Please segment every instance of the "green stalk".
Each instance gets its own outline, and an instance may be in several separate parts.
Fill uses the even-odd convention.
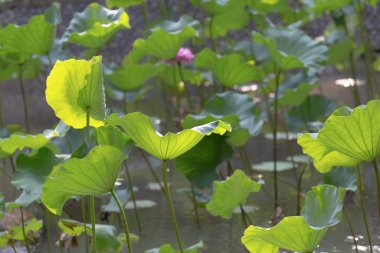
[[[60,231],[57,220],[56,219],[56,215],[52,214],[52,218],[56,229],[56,232],[58,237],[58,241],[60,253],[63,253],[63,242],[61,240]]]
[[[121,203],[114,190],[112,190],[111,193],[114,199],[117,204],[119,209],[119,213],[123,221],[123,225],[125,232],[128,248],[128,253],[132,253],[132,244],[130,238],[128,226],[127,219],[125,214],[124,209]]]
[[[83,223],[84,230],[85,232],[85,238],[86,244],[85,242],[86,248],[86,253],[90,252],[89,251],[89,240],[88,235],[86,231],[87,231],[87,225],[86,227],[87,221],[86,213],[85,202],[85,197],[84,195],[81,199],[81,208]]]
[[[243,208],[242,204],[239,205],[240,208],[241,218],[243,225],[243,230],[244,230],[248,227],[248,223],[246,219],[245,212]]]
[[[11,248],[12,248],[14,253],[17,253],[17,251],[15,247],[12,239],[10,240],[9,240]]]
[[[275,92],[274,103],[273,132],[273,153],[274,173],[274,213],[276,216],[276,212],[278,205],[279,207],[278,200],[278,192],[277,171],[277,137],[278,117],[278,98],[279,84],[279,80],[281,72],[280,71],[276,73],[275,80]]]
[[[142,235],[142,229],[140,217],[138,209],[136,202],[135,194],[133,188],[132,180],[129,172],[129,168],[127,163],[125,159],[124,163],[126,171],[126,176],[130,192],[131,192],[131,196],[135,213],[136,220],[138,229],[140,234]]]
[[[150,171],[156,182],[159,186],[163,194],[165,194],[165,190],[163,188],[159,179],[155,173],[151,164],[145,154],[143,150],[139,149],[138,149],[140,153],[148,167]]]
[[[94,196],[89,196],[89,203],[90,209],[91,223],[92,241],[92,253],[96,253],[97,252],[96,239],[96,235],[95,218],[96,220],[95,213],[95,203]]]
[[[378,216],[380,220],[380,179],[379,170],[376,159],[374,159],[373,162],[373,167],[375,171],[376,179],[377,192],[378,202]]]
[[[26,235],[25,226],[24,216],[23,212],[22,207],[19,207],[20,212],[21,216],[22,228],[22,233],[24,238],[24,242],[28,253],[31,253],[28,240]]]
[[[48,209],[45,206],[44,210],[45,208],[45,217],[47,233],[47,238],[48,242],[47,243],[48,249],[48,253],[52,252],[51,251],[51,247],[50,242],[51,244],[50,231],[50,217]]]
[[[306,166],[303,166],[298,178],[297,183],[297,208],[296,215],[299,216],[300,214],[301,206],[300,208],[301,199],[300,201],[301,193],[301,187],[303,175],[305,171]]]
[[[18,73],[19,82],[22,98],[24,113],[24,121],[27,132],[29,133],[30,131],[28,116],[28,110],[26,98],[26,94],[24,85],[23,80],[23,74],[22,65],[19,65],[19,75]]]
[[[163,19],[167,19],[168,17],[167,11],[167,7],[166,0],[161,0],[161,8],[160,6],[161,10],[161,14]]]
[[[166,175],[166,160],[162,160],[162,176],[164,184],[164,188],[168,204],[168,206],[170,210],[170,214],[172,223],[175,230],[177,240],[179,248],[181,253],[184,253],[181,237],[176,218],[173,205],[169,188]]]
[[[355,247],[355,252],[358,253],[358,246],[356,241],[356,237],[352,224],[350,216],[346,208],[343,205],[343,210],[349,226],[349,228],[351,232],[352,238],[353,236],[353,240]]]
[[[181,63],[178,62],[177,65],[179,72],[180,78],[183,83],[184,87],[184,89],[187,101],[188,101],[188,104],[190,108],[191,113],[192,112],[194,112],[194,106],[191,99],[188,88],[187,88],[184,77],[182,70],[182,66]]]
[[[370,252],[373,253],[371,235],[369,229],[366,211],[365,212],[364,198],[363,189],[362,180],[360,172],[359,165],[356,169],[357,178],[358,184],[359,193],[360,201],[360,205],[363,218],[365,224],[365,228],[368,239],[369,246],[370,248]]]
[[[194,186],[195,185],[191,182],[190,181],[192,194],[192,199],[194,207],[194,209],[196,216],[196,220],[197,226],[200,230],[200,227],[201,229],[199,216],[198,209],[196,199],[195,191]]]
[[[145,24],[147,27],[150,22],[148,11],[147,6],[147,2],[145,1],[147,0],[143,1],[142,6],[142,12],[144,17],[145,23]]]

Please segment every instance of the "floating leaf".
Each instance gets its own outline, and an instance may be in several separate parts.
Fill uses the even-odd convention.
[[[75,128],[84,128],[86,125],[86,112],[88,111],[90,115],[89,124],[94,127],[98,127],[103,125],[103,120],[105,116],[105,102],[101,64],[101,56],[96,56],[89,61],[83,60],[76,60],[72,59],[64,61],[57,61],[47,79],[46,98],[47,102],[53,109],[57,117],[61,119],[64,123]]]
[[[101,49],[106,43],[112,39],[116,32],[122,29],[130,29],[128,14],[121,8],[117,10],[110,10],[96,3],[92,3],[82,12],[75,14],[63,36],[63,41],[78,44],[88,48],[97,49]]]
[[[258,192],[261,188],[260,184],[250,179],[244,172],[240,170],[236,170],[231,177],[222,182],[214,181],[214,193],[210,202],[206,206],[207,210],[214,216],[220,216],[225,219],[231,219],[234,208],[239,205],[244,205],[250,193],[254,192]]]
[[[342,213],[343,203],[345,196],[346,191],[344,189],[340,188],[330,185],[321,185],[317,186],[313,186],[311,191],[307,192],[305,199],[305,205],[300,214],[304,217],[308,224],[314,228],[323,229],[324,227],[328,227],[333,226],[340,222],[342,218]]]
[[[323,174],[323,182],[326,184],[335,185],[333,186],[344,188],[342,189],[353,191],[353,192],[357,191],[358,187],[357,182],[357,176],[354,168],[342,167],[335,167],[337,168],[333,168],[330,172]]]
[[[169,244],[164,244],[166,245],[163,245],[159,248],[151,249],[144,252],[146,253],[180,253],[180,251],[178,251],[175,249]],[[200,242],[186,249],[184,249],[184,253],[196,253],[200,250],[198,249],[203,249],[204,247],[203,241],[200,241]]]
[[[30,156],[23,154],[18,155],[16,161],[16,171],[12,179],[12,185],[18,189],[22,189],[23,191],[19,197],[15,201],[19,206],[26,207],[35,201],[39,201],[41,196],[42,190],[42,186],[46,178],[50,173],[55,165],[57,165],[60,161],[60,159],[56,158],[53,152],[51,152],[47,147],[43,147],[35,154]]]
[[[308,155],[314,159],[314,167],[321,173],[325,173],[330,171],[333,167],[338,166],[349,167],[353,167],[359,164],[360,160],[354,158],[333,150],[328,147],[319,139],[318,134],[299,134],[297,141],[302,148],[303,149],[303,153]]]
[[[232,148],[225,142],[225,137],[217,135],[212,135],[204,138],[196,145],[191,149],[185,153],[176,158],[176,164],[175,168],[179,171],[186,175],[186,176],[193,184],[199,188],[204,188],[210,186],[214,180],[216,180],[218,177],[216,169],[221,163],[226,161],[232,158],[233,152]]]
[[[261,80],[262,74],[258,68],[244,61],[243,57],[237,54],[233,54],[221,56],[214,54],[210,49],[206,48],[196,55],[195,64],[197,67],[204,68],[211,71],[215,76],[215,77],[222,85],[227,87],[231,87],[235,85],[239,85],[250,81],[257,80]]]
[[[67,160],[56,168],[46,180],[43,186],[43,190],[41,199],[45,206],[53,213],[60,216],[64,204],[70,197],[78,195],[82,196],[89,195],[96,195],[108,193],[112,190],[116,181],[122,161],[127,157],[118,149],[111,146],[102,145],[94,147],[83,159],[73,158]]]
[[[120,117],[114,114],[108,117],[106,121],[108,124],[121,126],[128,136],[132,138],[135,144],[157,158],[163,160],[173,159],[189,150],[193,147],[206,136],[215,133],[222,135],[228,131],[232,131],[229,124],[221,121],[216,121],[190,129],[186,129],[176,134],[169,132],[163,136],[155,130],[150,118],[146,115],[139,112],[134,112]]]
[[[153,64],[149,63],[145,63],[143,64],[128,64],[116,69],[112,73],[106,76],[110,79],[112,85],[119,89],[123,91],[134,91],[142,88],[142,86],[146,84],[148,80],[155,76],[163,70],[163,66],[161,65],[157,66]]]
[[[359,106],[354,109],[353,110],[347,107],[341,107],[334,111],[330,117],[326,120],[325,124],[318,134],[318,138],[321,142],[332,150],[339,152],[354,159],[365,161],[371,161],[377,158],[380,151],[380,128],[378,123],[380,120],[380,101],[376,100],[373,100],[368,102],[366,106]]]
[[[136,206],[138,209],[147,208],[151,208],[157,206],[157,203],[151,200],[136,200]],[[135,207],[133,202],[130,201],[126,203],[125,208],[128,209],[134,209]]]
[[[271,228],[264,228],[250,225],[246,230],[242,238],[242,242],[247,249],[252,253],[259,253],[263,252],[274,253],[278,252],[279,248],[296,252],[313,252],[323,238],[329,227],[325,227],[321,229],[316,229],[311,227],[302,216],[289,216],[280,221],[280,223]]]
[[[113,225],[95,224],[96,238],[96,247],[99,252],[119,251],[122,249],[123,241],[124,240],[120,240],[116,233],[116,229]],[[63,232],[72,236],[77,236],[81,235],[84,231],[84,224],[78,221],[69,219],[61,219],[58,224]],[[86,224],[86,233],[91,235],[91,224]],[[135,240],[137,236],[133,235],[132,238]]]
[[[268,162],[263,162],[259,164],[254,164],[253,167],[255,170],[265,172],[272,172],[274,169],[274,162],[272,161],[266,161]],[[283,161],[277,161],[276,167],[278,172],[285,171],[289,170],[294,169],[293,165],[291,162]]]

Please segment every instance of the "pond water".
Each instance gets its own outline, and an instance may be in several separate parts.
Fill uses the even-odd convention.
[[[190,188],[190,185],[184,176],[175,171],[168,174],[175,209],[184,245],[188,247],[202,240],[206,247],[204,252],[232,253],[247,252],[241,244],[240,239],[244,230],[240,215],[236,213],[231,220],[225,220],[221,218],[211,216],[205,209],[199,209],[201,228],[197,227],[194,215],[192,211],[193,207],[192,201],[177,190],[181,188]],[[137,187],[136,198],[140,200],[152,200],[158,204],[154,207],[140,209],[140,213],[143,232],[138,242],[134,244],[134,251],[138,253],[168,243],[176,247],[176,238],[173,230],[165,197],[159,190],[148,190],[148,184],[155,182],[139,152],[133,150],[129,160],[129,165],[134,183]],[[263,173],[261,177],[265,182],[263,189],[258,193],[253,193],[247,203],[255,207],[248,215],[255,225],[270,227],[269,221],[273,215],[273,200],[270,193],[274,191],[271,174]],[[363,164],[361,168],[366,194],[366,208],[375,252],[380,252],[380,229],[377,214],[377,204],[376,189],[374,173],[371,165]],[[318,253],[329,252],[338,252],[347,253],[354,252],[351,233],[345,218],[339,224],[331,228],[317,250]],[[296,197],[296,189],[283,182],[291,182],[294,186],[294,171],[279,172],[280,178],[279,186],[280,200],[285,215],[295,215]],[[355,233],[358,238],[359,252],[369,252],[362,215],[360,210],[358,197],[354,196],[345,206],[350,215]],[[246,149],[252,164],[271,160],[272,141],[260,136],[250,141]],[[331,98],[341,98],[345,104],[350,104],[352,101],[348,90],[331,85],[331,81],[338,77],[329,75],[323,79],[323,92]],[[302,188],[305,193],[313,186],[321,182],[322,178],[313,168],[305,171]],[[6,193],[7,201],[18,195],[9,185],[9,180],[3,173],[0,178],[0,191]],[[131,232],[138,234],[137,226],[133,210],[128,210],[127,215]],[[289,153],[286,142],[279,142],[279,160],[285,160]],[[81,219],[79,203],[67,209],[67,213],[73,218]],[[161,162],[153,158],[149,158],[157,175],[160,175]],[[47,253],[47,241],[43,239],[35,253]],[[69,250],[73,253],[84,253],[83,236],[79,242],[79,247]],[[241,169],[242,165],[236,153],[233,162],[233,167]],[[295,153],[300,154],[301,150],[293,139],[292,146]],[[42,212],[38,211],[36,216],[43,219]],[[52,226],[52,238],[57,238]],[[115,217],[110,216],[110,222],[115,221]],[[1,253],[12,252],[8,250],[0,250]],[[211,194],[211,188],[204,192]],[[35,207],[31,211],[41,210]],[[51,252],[58,252],[57,247]],[[252,172],[257,175],[261,173]],[[18,252],[22,252],[21,248]]]

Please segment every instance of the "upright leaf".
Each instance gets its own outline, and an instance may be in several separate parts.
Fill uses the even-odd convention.
[[[101,56],[96,56],[89,61],[83,60],[76,60],[72,59],[64,61],[57,61],[47,79],[46,98],[47,102],[53,109],[57,117],[61,119],[64,123],[75,128],[84,128],[86,125],[86,113],[89,112],[90,116],[90,126],[97,127],[103,125],[103,120],[105,116],[105,99],[102,73]]]
[[[244,172],[240,170],[236,170],[231,177],[222,182],[214,181],[214,193],[210,202],[206,206],[207,210],[213,215],[220,216],[225,219],[231,219],[234,208],[239,205],[244,205],[250,193],[254,192],[258,192],[261,188],[260,184],[250,179]]]

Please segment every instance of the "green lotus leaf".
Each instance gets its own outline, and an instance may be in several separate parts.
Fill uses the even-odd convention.
[[[19,205],[23,207],[28,207],[33,201],[39,201],[41,196],[42,190],[42,186],[46,178],[50,173],[55,165],[57,165],[60,161],[60,159],[56,158],[53,152],[51,152],[47,147],[43,147],[35,154],[30,156],[23,154],[18,155],[16,161],[16,171],[12,179],[12,185],[18,189],[22,189],[23,191],[19,197],[14,201]]]
[[[340,41],[333,44],[329,47],[327,64],[341,64],[348,60],[349,58],[350,52],[351,54],[354,49],[355,45],[355,42],[351,39],[347,39]]]
[[[198,36],[200,32],[201,27],[199,21],[195,20],[194,19],[194,18],[188,15],[182,15],[177,22],[172,21],[168,20],[164,20],[159,23],[152,28],[151,30],[153,31],[158,28],[160,28],[169,33],[174,34],[181,32],[181,31],[187,27],[192,27],[195,31],[195,35]]]
[[[175,168],[179,171],[183,173],[193,184],[199,188],[205,188],[211,186],[212,182],[218,178],[218,175],[216,171],[217,167],[222,163],[232,158],[233,152],[232,148],[226,143],[224,136],[215,135],[211,135],[204,138],[196,145],[191,149],[185,153],[176,158],[176,164]]]
[[[353,3],[349,0],[307,0],[309,1],[305,1],[305,7],[309,9],[310,12],[314,13],[315,17],[320,17],[323,13],[332,11],[337,10],[351,3]]]
[[[120,251],[122,248],[124,242],[116,233],[116,229],[113,225],[95,224],[96,238],[96,245],[97,251],[101,252]],[[78,236],[85,232],[89,235],[91,235],[91,224],[86,224],[86,232],[83,223],[75,220],[67,219],[61,219],[58,224],[61,230],[65,233],[72,236]],[[131,240],[136,240],[139,238],[135,235],[131,235]]]
[[[312,187],[312,190],[306,193],[305,201],[305,205],[302,210],[301,215],[304,217],[308,224],[314,228],[321,229],[328,227],[333,226],[340,222],[342,218],[342,212],[343,204],[346,192],[343,188],[338,188],[334,186],[330,185],[320,185]]]
[[[113,190],[114,185],[117,178],[122,161],[127,157],[118,149],[111,146],[102,145],[94,147],[83,159],[73,158],[69,159],[54,169],[43,185],[42,195],[41,199],[44,205],[53,213],[60,216],[64,204],[70,197],[80,195],[80,196],[105,194]]]
[[[57,2],[53,2],[49,8],[46,11],[44,15],[46,20],[50,23],[56,25],[60,24],[62,20],[61,11],[61,4]]]
[[[19,26],[13,24],[9,24],[4,30],[3,45],[3,50],[18,51],[28,54],[36,54],[45,55],[49,53],[53,45],[54,39],[55,39],[56,27],[54,24],[50,23],[45,15],[36,15],[31,18],[27,24]]]
[[[325,145],[320,139],[318,134],[299,134],[297,140],[298,144],[302,147],[303,153],[308,155],[314,159],[314,167],[321,173],[325,173],[331,171],[332,168],[336,166],[348,167],[352,167],[357,166],[360,162],[360,160],[350,156],[348,156],[340,152],[333,150]]]
[[[326,121],[325,124],[318,134],[318,138],[321,142],[332,150],[339,152],[354,159],[365,161],[371,161],[377,158],[380,151],[380,128],[378,123],[380,119],[380,114],[378,113],[380,109],[380,100],[372,100],[367,103],[367,105],[359,106],[354,109],[353,110],[347,107],[341,107],[335,110]]]
[[[144,252],[146,253],[179,253],[181,252],[173,248],[173,246],[169,244],[164,244],[166,245],[162,245],[160,248],[151,249]],[[184,253],[195,253],[199,252],[199,249],[203,249],[204,247],[203,241],[200,241],[200,242],[186,249],[184,249]]]
[[[61,119],[65,124],[78,129],[86,127],[86,118],[87,110],[89,113],[89,126],[98,127],[104,124],[103,120],[105,116],[105,99],[102,73],[101,56],[96,56],[89,61],[83,60],[76,60],[72,59],[64,61],[57,61],[47,79],[46,98],[47,102],[53,109],[57,117]]]
[[[130,136],[137,146],[138,146],[157,158],[163,160],[173,159],[184,153],[192,148],[206,136],[214,133],[222,135],[231,131],[231,127],[229,124],[222,121],[216,121],[189,129],[186,129],[178,133],[166,133],[164,136],[155,130],[150,118],[146,115],[139,112],[134,112],[120,117],[114,114],[113,114],[106,119],[107,124],[121,126],[128,136]]]
[[[333,110],[335,110],[337,105],[335,101],[327,99],[326,97],[319,95],[312,95],[307,98],[301,105],[293,107],[289,110],[287,121],[291,129],[295,129],[297,130],[303,127],[307,126],[311,123],[319,120],[324,121],[326,117],[330,115]]]
[[[264,228],[251,225],[246,229],[242,238],[242,242],[247,249],[252,253],[265,253],[269,252],[278,253],[279,248],[291,251],[303,253],[313,252],[325,235],[329,227],[325,227],[321,229],[312,228],[306,221],[304,217],[300,216],[289,216],[280,221],[280,223],[273,227],[269,228]]]
[[[185,27],[182,31],[174,34],[169,33],[160,28],[156,29],[146,40],[140,39],[136,40],[133,45],[135,50],[139,51],[145,55],[151,55],[160,59],[171,59],[175,57],[178,51],[183,45],[187,40],[195,35],[195,30],[191,27]]]
[[[131,6],[139,5],[145,2],[145,0],[106,0],[106,4],[108,8],[123,8],[125,9]]]
[[[215,94],[205,102],[204,108],[199,115],[187,115],[182,124],[183,127],[188,128],[197,124],[208,122],[219,119],[230,123],[234,127],[243,129],[248,131],[249,135],[254,136],[258,135],[260,133],[263,123],[262,119],[258,115],[258,111],[256,104],[248,94],[242,94],[231,91],[225,91],[227,92]]]
[[[123,152],[127,154],[131,150],[133,146],[133,142],[132,139],[116,127],[114,126],[109,126],[108,125],[97,128],[94,133],[94,138],[96,141],[98,145],[108,145],[117,148]]]
[[[236,170],[231,177],[222,182],[214,181],[214,193],[210,202],[206,206],[207,210],[214,216],[220,216],[225,219],[231,218],[233,213],[234,208],[239,205],[244,205],[250,193],[254,192],[258,192],[261,188],[261,184],[258,183],[250,179],[244,172],[240,170]]]
[[[286,106],[298,106],[304,102],[308,96],[310,92],[314,89],[319,85],[316,78],[312,78],[308,77],[303,73],[291,75],[286,76],[285,80],[280,84],[279,88],[278,101],[279,105]]]
[[[22,150],[26,148],[34,149],[38,149],[45,146],[49,147],[52,151],[57,151],[55,146],[51,143],[50,144],[50,140],[43,135],[42,134],[34,135],[27,135],[13,134],[8,138],[0,139],[0,145],[1,157],[7,157],[13,154],[18,150]]]
[[[160,73],[163,69],[162,65],[157,66],[153,64],[149,63],[145,63],[143,64],[132,64],[124,65],[121,67],[114,70],[111,74],[107,75],[112,85],[119,89],[123,91],[134,91],[142,88],[142,86],[146,84],[148,80]]]
[[[3,194],[1,192],[0,194],[0,220],[2,219],[6,209],[5,203],[5,199]]]
[[[206,48],[196,55],[195,62],[195,66],[209,70],[214,74],[216,79],[224,86],[231,87],[235,85],[239,85],[250,81],[262,79],[262,74],[258,68],[244,61],[243,57],[237,54],[233,54],[221,56],[214,54],[210,49]]]
[[[245,1],[230,1],[228,2],[235,2],[233,6],[228,10],[213,16],[211,21],[211,19],[208,20],[209,24],[207,24],[212,30],[212,35],[214,38],[219,37],[224,37],[231,30],[235,30],[244,28],[247,24],[249,20],[249,14],[246,10]]]
[[[10,240],[25,241],[22,230],[24,230],[23,229],[21,225],[17,225],[10,227],[7,231],[0,233],[0,246],[5,244]],[[38,220],[34,218],[33,219],[26,221],[24,224],[25,233],[30,240],[30,236],[31,237],[33,238],[36,233],[41,229],[43,224],[42,220]]]
[[[191,0],[192,4],[201,8],[205,11],[212,16],[223,13],[223,12],[227,12],[232,9],[237,5],[242,5],[246,3],[246,1],[244,0]]]
[[[357,176],[354,168],[344,167],[335,167],[337,168],[333,168],[330,172],[323,174],[323,182],[326,184],[332,185],[351,191],[356,192],[358,188],[357,181]]]
[[[117,32],[122,29],[130,29],[128,14],[121,8],[117,10],[110,10],[96,3],[92,3],[82,12],[74,14],[74,17],[71,21],[63,36],[63,41],[78,44],[91,49],[100,49],[109,41],[110,41]]]
[[[273,172],[274,170],[274,162],[272,161],[266,161],[268,162],[263,162],[259,164],[254,164],[253,166],[254,170],[265,172]],[[282,161],[277,161],[276,167],[278,172],[285,171],[289,170],[294,169],[293,163],[292,162]]]
[[[263,35],[256,33],[254,35],[254,40],[259,43],[266,45],[267,48],[271,56],[270,60],[274,62],[278,69],[283,71],[291,69],[302,68],[308,68],[308,74],[311,76],[322,71],[324,67],[323,63],[328,59],[326,55],[328,50],[326,46],[316,41],[302,31],[294,28],[287,28],[273,27],[265,30]]]

